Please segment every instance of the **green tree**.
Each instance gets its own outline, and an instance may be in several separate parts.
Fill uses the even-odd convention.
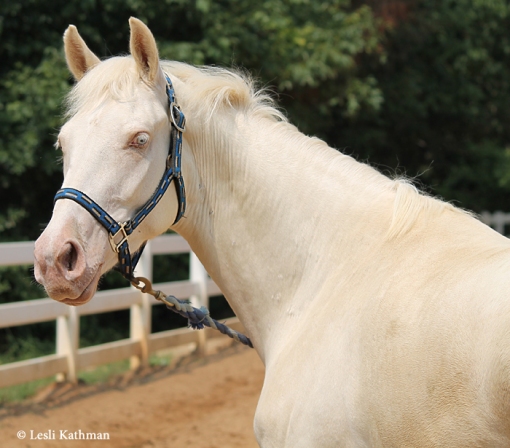
[[[410,176],[420,175],[421,182],[432,192],[474,211],[506,209],[510,188],[510,43],[508,32],[510,25],[510,4],[505,0],[433,0],[419,1],[409,0],[404,2],[384,1],[373,3],[377,13],[386,15],[385,37],[382,41],[387,53],[386,64],[380,64],[373,59],[365,59],[362,65],[364,71],[374,76],[382,92],[384,102],[378,111],[369,110],[345,121],[342,128],[329,128],[327,140],[340,146],[347,146],[361,158],[392,170],[398,166]]]

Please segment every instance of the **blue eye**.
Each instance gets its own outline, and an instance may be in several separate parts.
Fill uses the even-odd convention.
[[[147,145],[148,141],[149,143],[149,138],[150,138],[148,134],[144,132],[137,134],[133,140],[131,142],[129,146],[133,146],[138,148],[142,148]]]

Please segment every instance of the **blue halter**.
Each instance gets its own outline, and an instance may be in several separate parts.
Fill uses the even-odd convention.
[[[168,155],[166,161],[166,170],[157,188],[151,197],[132,219],[122,223],[116,221],[110,214],[84,193],[73,188],[62,188],[55,195],[54,202],[60,199],[71,199],[83,207],[107,230],[111,247],[118,255],[119,262],[115,268],[128,280],[133,279],[133,272],[145,246],[145,241],[137,252],[131,254],[128,242],[128,237],[143,221],[156,206],[167,190],[173,179],[174,180],[179,204],[177,215],[173,224],[177,223],[184,214],[186,206],[185,188],[181,169],[182,135],[185,129],[185,117],[176,101],[174,88],[168,75],[164,73],[167,82],[166,89],[168,100],[171,125],[171,131]]]

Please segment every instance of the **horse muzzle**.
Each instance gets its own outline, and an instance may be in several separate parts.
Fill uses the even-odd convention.
[[[102,263],[88,264],[85,250],[80,242],[74,238],[65,238],[52,237],[45,231],[36,242],[34,254],[35,258],[34,271],[36,281],[42,285],[51,298],[69,305],[80,305],[89,301],[95,293],[101,273]]]

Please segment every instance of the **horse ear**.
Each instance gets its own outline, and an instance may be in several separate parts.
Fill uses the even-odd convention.
[[[154,38],[150,30],[143,22],[131,16],[129,23],[131,32],[130,43],[130,51],[137,64],[139,70],[142,77],[147,79],[149,82],[153,82],[156,78],[159,72],[159,58],[157,46]]]
[[[67,64],[76,81],[79,81],[89,69],[100,63],[100,59],[89,49],[84,41],[79,34],[77,29],[74,25],[70,25],[64,33],[64,45]]]

